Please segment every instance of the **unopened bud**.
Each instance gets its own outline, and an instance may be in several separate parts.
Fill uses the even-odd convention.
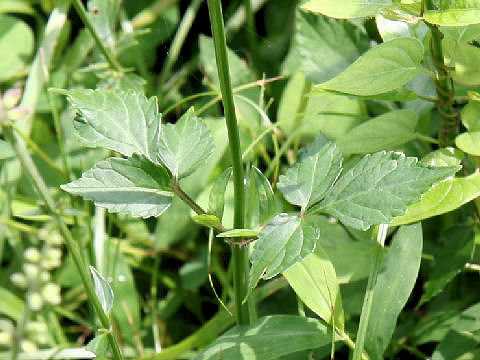
[[[30,263],[25,263],[23,266],[23,270],[28,281],[29,279],[30,281],[36,279],[38,275],[40,270],[38,266],[34,264]]]
[[[24,274],[19,272],[11,274],[10,279],[13,284],[18,287],[22,289],[23,289],[27,288],[28,284],[27,280]]]
[[[38,249],[32,247],[28,247],[24,252],[24,259],[32,263],[38,263],[41,259],[41,255]]]
[[[20,88],[13,88],[6,90],[6,91],[3,96],[3,104],[6,109],[11,109],[15,107],[19,103],[22,96],[22,89]]]
[[[32,311],[40,311],[43,307],[43,299],[39,292],[31,292],[27,294],[27,301],[28,305]]]
[[[37,351],[38,350],[38,346],[32,341],[27,339],[23,339],[20,344],[22,351],[26,353],[32,353]]]
[[[21,120],[22,119],[27,116],[30,112],[27,108],[17,107],[7,111],[7,119],[13,121]]]
[[[60,288],[57,284],[53,283],[48,283],[42,288],[41,292],[43,299],[47,302],[52,305],[58,305],[61,303]]]
[[[47,271],[42,271],[39,276],[40,281],[44,283],[50,281],[51,277],[50,273]]]

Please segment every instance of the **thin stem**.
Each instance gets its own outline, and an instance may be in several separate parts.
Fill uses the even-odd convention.
[[[162,351],[162,347],[161,342],[157,320],[157,289],[158,269],[160,265],[160,253],[155,253],[154,255],[155,257],[154,266],[152,274],[151,289],[151,295],[152,309],[151,313],[152,317],[152,328],[154,344],[155,352],[159,353]]]
[[[245,206],[244,172],[241,157],[241,149],[232,91],[227,54],[227,50],[221,4],[220,0],[208,0],[208,7],[214,43],[216,59],[226,123],[228,131],[229,145],[232,159],[234,190],[234,228],[244,228]],[[247,247],[232,246],[234,293],[237,319],[237,323],[241,325],[249,323],[249,312],[247,304],[242,304],[243,299],[246,294],[246,287],[248,271],[248,258]]]
[[[171,186],[174,193],[184,202],[194,211],[199,215],[207,214],[206,213],[206,211],[185,193],[180,187],[178,183],[172,183]]]
[[[86,291],[87,296],[100,320],[102,327],[107,330],[107,335],[113,355],[116,360],[121,360],[123,359],[118,342],[111,330],[110,320],[104,311],[96,295],[94,285],[91,277],[85,264],[78,245],[75,241],[62,218],[56,211],[56,205],[48,190],[47,186],[32,159],[26,150],[22,139],[17,136],[10,127],[3,127],[3,134],[6,139],[11,145],[22,165],[25,172],[30,179],[44,203],[46,208],[56,222],[60,231],[63,236],[68,250],[71,255]]]
[[[88,29],[95,41],[95,42],[111,67],[116,71],[121,72],[123,71],[122,67],[114,57],[110,51],[104,44],[97,32],[87,13],[83,4],[80,0],[72,0],[77,13],[84,24]]]
[[[435,144],[439,144],[439,140],[436,139],[419,133],[415,133],[415,137],[419,140],[421,140],[430,143]]]
[[[353,354],[353,360],[360,360],[362,356],[365,341],[367,334],[367,330],[372,308],[375,286],[377,282],[377,277],[381,270],[383,259],[383,248],[387,234],[388,226],[387,224],[382,224],[378,226],[377,241],[381,246],[376,248],[374,263],[369,276],[366,292],[362,308],[359,327],[356,340],[355,348]]]

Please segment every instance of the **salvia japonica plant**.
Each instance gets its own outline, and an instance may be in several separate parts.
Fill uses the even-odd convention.
[[[23,96],[18,78],[28,67],[20,61],[28,49],[11,53],[16,66],[5,72],[6,86],[0,102],[0,118],[3,184],[0,228],[20,235],[0,235],[0,254],[2,259],[5,239],[16,254],[5,273],[17,289],[0,289],[10,305],[0,312],[0,344],[12,360],[26,353],[43,354],[38,348],[70,347],[58,357],[76,358],[91,357],[154,359],[303,359],[340,358],[365,359],[400,358],[473,359],[480,356],[479,295],[457,296],[479,279],[453,280],[463,270],[479,271],[475,249],[478,220],[480,132],[479,77],[480,1],[397,1],[305,0],[294,6],[267,1],[267,11],[283,8],[278,33],[291,19],[293,36],[269,35],[257,36],[255,12],[266,2],[246,0],[232,16],[236,1],[224,7],[232,20],[225,24],[221,0],[206,1],[212,37],[199,36],[199,55],[176,70],[180,50],[203,2],[192,0],[184,14],[156,80],[150,57],[161,41],[146,29],[159,16],[165,29],[179,11],[177,2],[154,2],[139,13],[134,5],[112,0],[71,1],[74,10],[85,27],[60,61],[70,2],[61,1],[52,9],[43,42],[29,69]],[[251,68],[227,47],[238,17],[245,23],[245,39]],[[198,63],[211,90],[182,98],[183,85]],[[58,142],[57,150],[40,148],[43,119],[37,116],[46,105]],[[85,348],[73,347],[58,318],[79,324],[89,342]],[[18,35],[30,40],[24,21],[2,15],[6,24],[18,28]],[[195,333],[181,317],[186,308],[202,323]],[[25,195],[37,196],[40,204],[18,212],[17,208]],[[219,311],[209,320],[204,315],[204,291]],[[163,253],[183,263],[170,271]],[[34,9],[24,1],[13,11],[27,14]],[[218,247],[229,248],[228,257],[217,256]],[[279,104],[265,98],[281,91]],[[274,50],[275,45],[290,42],[288,49]],[[52,170],[58,175],[55,182],[47,176]],[[91,307],[78,310],[85,298]],[[277,50],[283,61],[271,59]]]

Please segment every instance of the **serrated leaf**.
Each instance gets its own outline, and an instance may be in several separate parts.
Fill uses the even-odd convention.
[[[293,204],[300,206],[303,212],[310,205],[322,199],[342,170],[342,155],[335,145],[330,142],[322,135],[318,135],[312,143],[303,148],[299,155],[299,159],[295,165],[287,170],[286,174],[280,176],[277,186],[284,196],[286,200]]]
[[[282,273],[301,300],[313,311],[329,324],[332,324],[332,318],[334,318],[335,327],[343,330],[344,326],[344,315],[340,291],[336,276],[335,270],[326,253],[320,247],[316,247],[315,253],[310,254],[303,260]]]
[[[455,138],[455,145],[461,150],[466,153],[476,156],[480,156],[480,131],[473,132],[466,132],[461,134]]]
[[[426,282],[424,284],[424,292],[417,307],[421,306],[445,289],[446,286],[457,274],[461,272],[465,265],[472,257],[475,246],[475,236],[471,227],[465,226],[456,226],[447,230],[444,235],[446,239],[447,245],[439,255],[435,257],[433,269],[428,275]]]
[[[216,179],[214,183],[210,192],[209,198],[208,213],[216,216],[221,221],[223,216],[225,201],[225,194],[227,185],[231,177],[233,168],[229,167]]]
[[[363,55],[339,75],[328,81],[317,86],[316,90],[329,90],[353,95],[364,96],[368,96],[386,93],[397,89],[404,85],[415,77],[421,70],[419,65],[423,57],[423,46],[417,39],[406,37],[402,37],[386,42],[371,49]]]
[[[359,125],[351,130],[336,142],[343,154],[347,154],[358,153],[362,154],[374,152],[384,149],[391,149],[410,141],[416,138],[415,130],[418,120],[418,116],[415,112],[408,110],[395,110],[381,115]]]
[[[113,306],[114,296],[113,291],[110,285],[100,272],[97,271],[93,266],[89,265],[89,269],[91,273],[94,283],[95,293],[101,305],[104,312],[108,316]]]
[[[372,360],[379,360],[383,359],[383,354],[389,343],[396,325],[398,316],[409,298],[415,284],[420,266],[422,251],[423,240],[421,223],[417,223],[400,228],[393,238],[392,244],[387,253],[381,273],[378,275],[378,279],[374,289],[372,311],[368,325],[365,343],[365,347]]]
[[[321,13],[327,16],[342,19],[357,18],[374,16],[379,13],[384,9],[392,5],[392,0],[386,0],[382,1],[374,0],[364,0],[360,1],[356,0],[310,0],[300,7],[309,11]]]
[[[157,162],[156,155],[161,128],[161,115],[158,111],[157,101],[155,97],[148,99],[142,94],[132,91],[109,90],[105,88],[100,88],[96,90],[71,90],[67,92],[67,98],[71,104],[79,113],[74,123],[77,135],[82,142],[91,147],[103,147],[120,153],[126,156],[130,156],[134,153],[143,155],[153,162]]]
[[[213,215],[205,214],[199,214],[201,215],[196,215],[191,218],[197,223],[204,226],[210,227],[216,229],[222,228],[222,224],[220,220],[217,216]]]
[[[246,193],[247,195],[247,202],[246,223],[248,227],[257,228],[263,225],[275,215],[279,212],[275,199],[273,190],[271,184],[262,172],[256,167],[252,166],[248,177]]]
[[[372,225],[390,223],[395,216],[403,215],[409,205],[419,200],[421,195],[425,192],[435,183],[455,173],[458,169],[449,167],[431,168],[418,163],[416,158],[406,157],[402,153],[386,152],[379,152],[364,157],[352,168],[340,177],[333,187],[328,191],[324,199],[317,205],[310,209],[308,213],[321,212],[329,214],[337,218],[346,225],[357,229],[366,230]]]
[[[81,178],[70,183],[61,186],[62,189],[75,195],[79,195],[88,200],[93,200],[97,206],[104,207],[112,212],[127,213],[135,217],[142,217],[159,216],[171,205],[173,193],[169,185],[171,177],[163,167],[154,164],[138,156],[135,155],[130,159],[112,158],[97,163],[95,167],[83,173]]]
[[[251,325],[239,326],[233,328],[218,338],[198,355],[192,360],[228,360],[253,359],[270,360],[277,359],[285,355],[308,349],[313,349],[327,345],[332,339],[332,335],[330,329],[320,320],[292,315],[271,315],[259,319]]]
[[[191,108],[174,124],[166,124],[163,129],[163,133],[159,145],[158,156],[161,161],[171,172],[176,180],[189,175],[205,162],[213,152],[214,146],[212,135],[204,123],[199,118],[195,116],[193,108]]]
[[[259,234],[251,259],[252,264],[248,278],[248,296],[256,285],[263,274],[263,279],[269,279],[293,266],[295,263],[303,259],[314,250],[316,242],[319,237],[319,231],[314,225],[306,225],[302,219],[295,215],[283,213],[274,217]]]
[[[464,178],[450,178],[439,183],[433,186],[429,191],[425,193],[420,201],[409,206],[407,211],[404,215],[394,218],[390,225],[394,226],[403,225],[446,213],[456,209],[474,199],[480,195],[480,173],[475,173]]]
[[[217,237],[223,238],[227,238],[229,237],[233,238],[246,237],[256,237],[259,235],[259,231],[251,229],[233,229],[218,234]]]

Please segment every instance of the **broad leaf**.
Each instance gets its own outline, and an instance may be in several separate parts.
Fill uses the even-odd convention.
[[[248,278],[248,296],[263,275],[266,280],[286,270],[304,258],[314,250],[316,242],[319,237],[318,229],[314,225],[306,224],[296,215],[282,213],[274,217],[261,232],[258,237],[251,259],[252,265]]]
[[[303,211],[310,205],[321,200],[326,192],[331,186],[342,170],[342,157],[336,146],[330,142],[322,135],[318,135],[312,143],[303,148],[299,155],[299,159],[295,165],[287,170],[286,175],[281,175],[277,186],[284,196],[286,200],[293,204],[300,206]]]
[[[431,168],[418,163],[416,158],[406,157],[402,154],[391,152],[379,152],[374,154],[365,156],[356,165],[343,175],[327,193],[324,199],[317,205],[310,209],[309,213],[320,212],[329,214],[337,218],[346,225],[357,229],[366,230],[372,225],[386,223],[390,223],[394,216],[403,215],[409,205],[419,200],[421,195],[429,189],[431,185],[445,178],[454,174],[457,169],[449,167]]]
[[[327,16],[342,19],[366,17],[374,16],[392,4],[392,0],[385,0],[381,1],[375,0],[365,0],[361,1],[355,0],[311,0],[300,6],[304,9],[309,11],[321,13]]]
[[[234,327],[218,338],[198,355],[192,360],[249,360],[253,359],[270,360],[277,359],[285,355],[308,349],[313,349],[327,345],[332,339],[332,335],[330,329],[320,320],[291,315],[273,315],[261,318],[251,325]]]
[[[390,224],[394,226],[411,223],[452,211],[480,196],[480,173],[475,173],[464,178],[450,178],[435,185],[425,194],[420,201],[409,206],[407,211],[404,215],[396,217]]]
[[[174,124],[166,124],[163,129],[163,133],[159,145],[158,156],[161,161],[171,172],[175,179],[178,179],[189,175],[205,162],[213,152],[214,148],[213,138],[207,127],[200,119],[195,116],[193,108],[191,108]]]
[[[373,48],[363,55],[343,72],[337,76],[330,80],[317,86],[315,91],[324,90],[328,90],[348,94],[363,96],[368,96],[386,93],[399,88],[414,78],[420,71],[420,63],[423,57],[423,46],[417,39],[406,37],[402,37],[384,43]]]
[[[82,174],[82,178],[61,186],[62,189],[75,195],[79,195],[88,200],[94,200],[96,205],[107,208],[110,212],[128,213],[135,217],[142,217],[159,216],[171,205],[173,193],[169,185],[170,177],[165,169],[137,156],[128,159],[112,158],[97,163],[95,167]]]
[[[428,166],[437,167],[461,167],[461,163],[465,156],[461,151],[452,147],[446,147],[431,152],[422,158],[420,162]]]
[[[393,238],[392,244],[386,256],[382,271],[378,276],[374,291],[372,307],[372,311],[368,325],[365,343],[365,347],[372,360],[379,360],[383,359],[383,353],[387,347],[394,331],[398,316],[405,305],[415,284],[420,266],[423,240],[421,223],[401,227]]]
[[[338,145],[343,154],[362,153],[369,153],[379,151],[385,149],[390,149],[403,144],[416,138],[415,129],[419,118],[415,112],[408,110],[395,110],[379,116],[361,124],[351,130],[344,136],[337,140]]]
[[[466,132],[461,134],[455,138],[455,143],[458,148],[464,152],[476,156],[480,156],[480,131],[473,132]]]
[[[418,306],[422,305],[444,290],[446,286],[457,274],[461,272],[465,265],[472,257],[475,245],[475,238],[474,233],[470,227],[464,226],[456,226],[446,231],[444,235],[447,245],[439,255],[435,257],[433,270],[428,275],[427,280],[424,284],[424,293],[421,298]]]
[[[74,123],[79,139],[88,146],[97,147],[102,147],[130,156],[134,153],[146,156],[151,162],[156,162],[157,149],[160,136],[161,115],[158,111],[157,101],[155,97],[148,99],[143,95],[132,91],[114,91],[103,88],[95,90],[72,90],[67,92],[67,98],[72,105],[79,113]]]
[[[443,53],[445,60],[445,65],[454,68],[454,71],[451,71],[452,78],[457,82],[469,86],[480,85],[480,65],[478,59],[480,56],[480,49],[477,47],[469,44],[451,40],[443,40],[442,43]]]
[[[120,8],[121,1],[113,0],[88,0],[88,16],[101,40],[107,46],[111,48],[115,47],[116,42],[115,29]]]
[[[463,125],[471,132],[480,131],[480,102],[476,101],[471,101],[461,109],[461,120]]]
[[[106,314],[108,317],[113,305],[114,296],[113,291],[110,285],[106,279],[94,267],[90,265],[89,267],[94,283],[95,293],[100,303],[105,314]]]
[[[300,299],[313,311],[329,324],[334,324],[335,327],[343,330],[344,326],[344,314],[342,304],[340,291],[336,276],[335,270],[327,255],[321,248],[317,247],[315,251],[300,262],[297,263],[289,269],[283,272],[283,274]]]
[[[454,8],[440,11],[427,11],[424,15],[425,21],[430,22],[428,23],[444,26],[465,26],[480,23],[480,4],[477,0],[472,3],[476,3],[476,6],[467,6],[468,1],[463,1],[458,1],[459,5]]]

